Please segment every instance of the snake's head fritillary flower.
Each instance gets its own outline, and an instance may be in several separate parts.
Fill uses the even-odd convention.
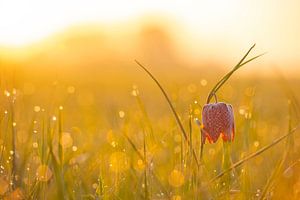
[[[220,102],[218,103],[212,103],[204,105],[202,113],[203,128],[202,133],[202,140],[204,144],[206,139],[211,143],[215,143],[221,135],[223,141],[233,141],[235,132],[234,117],[232,106],[228,104]]]

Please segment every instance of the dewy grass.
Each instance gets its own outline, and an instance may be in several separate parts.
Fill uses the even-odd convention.
[[[259,55],[252,58],[248,60],[244,61],[255,46],[255,43],[246,53],[243,57],[237,64],[237,65],[233,67],[233,69],[224,76],[212,89],[209,94],[207,99],[207,103],[209,103],[211,101],[212,97],[216,95],[217,92],[225,83],[233,74],[236,71],[243,66],[252,61],[264,55],[265,53]]]
[[[254,47],[253,45],[235,67],[218,81],[216,85],[211,85],[212,78],[189,74],[181,80],[177,77],[178,83],[182,81],[178,91],[166,91],[154,76],[147,69],[137,62],[155,82],[164,96],[174,116],[162,109],[153,112],[149,108],[153,105],[157,108],[158,96],[140,94],[130,98],[130,87],[133,81],[131,76],[125,84],[129,89],[125,95],[109,84],[109,90],[97,82],[87,83],[83,80],[65,83],[64,77],[55,84],[55,94],[49,96],[48,83],[37,86],[40,82],[23,84],[22,78],[18,78],[17,100],[11,109],[12,87],[0,84],[0,89],[6,93],[0,97],[0,199],[37,199],[152,199],[168,199],[172,200],[189,199],[257,199],[272,198],[272,194],[278,194],[280,188],[287,199],[296,199],[294,188],[298,187],[299,153],[297,149],[299,140],[294,133],[300,128],[298,93],[296,86],[298,82],[289,85],[286,80],[280,80],[279,85],[286,96],[273,95],[276,81],[261,81],[256,76],[254,80],[246,78],[241,79],[232,87],[228,81],[239,68],[262,55],[247,59]],[[235,122],[237,133],[233,143],[219,141],[206,147],[201,160],[200,155],[201,137],[198,129],[203,131],[202,103],[216,104],[219,99],[225,99],[235,106]],[[287,176],[291,176],[291,171],[295,175],[287,185],[283,183]],[[175,93],[177,98],[175,107],[169,95]],[[249,93],[247,88],[257,88],[255,95]],[[176,108],[186,111],[181,119]],[[135,77],[137,82],[142,81],[143,88],[147,80]],[[38,171],[42,166],[49,171]],[[68,141],[63,140],[65,135],[69,136]],[[280,133],[287,129],[285,136]],[[121,156],[111,159],[116,154]],[[206,91],[211,86],[212,90]],[[274,140],[276,134],[278,138]]]
[[[293,134],[300,128],[300,124],[299,124],[290,131],[289,132],[282,136],[274,140],[271,144],[267,145],[255,152],[247,156],[243,159],[237,162],[232,165],[227,169],[226,169],[220,173],[212,179],[211,178],[211,182],[212,182],[218,179],[226,174],[232,170],[242,165],[246,162],[252,159],[268,150],[274,146],[281,142],[288,137]]]
[[[288,136],[285,143],[285,147],[281,158],[272,173],[268,179],[260,197],[261,200],[271,196],[272,190],[271,190],[281,178],[284,172],[291,164],[293,165],[295,160],[297,159],[295,156],[295,145],[294,134],[293,134],[289,136]],[[288,103],[288,132],[290,132],[295,122],[298,123],[299,121],[299,106],[298,101],[294,93],[290,87],[288,83],[281,73],[277,70],[280,85],[288,100],[287,105]]]
[[[176,111],[172,104],[172,103],[166,92],[163,88],[159,82],[147,68],[142,65],[142,64],[135,60],[135,61],[138,65],[139,66],[146,72],[157,85],[163,94],[170,107],[178,125],[183,135],[185,140],[188,144],[190,146],[191,144],[188,138],[188,136],[180,119],[179,116]],[[195,150],[193,150],[193,156],[195,161],[197,165],[198,167],[199,165],[199,164]]]

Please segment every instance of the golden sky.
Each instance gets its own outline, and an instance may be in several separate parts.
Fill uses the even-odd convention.
[[[55,33],[62,31],[68,27],[73,25],[89,23],[110,24],[120,24],[129,22],[148,15],[168,18],[177,25],[170,32],[182,49],[183,55],[192,60],[198,58],[199,54],[210,57],[221,56],[226,60],[238,59],[244,51],[254,43],[257,43],[257,48],[259,53],[266,51],[269,53],[265,57],[265,64],[277,65],[296,66],[300,61],[300,0],[294,0],[180,0],[111,0],[107,1],[97,0],[53,0],[49,1],[35,0],[0,0],[0,45],[4,46],[17,47],[27,45],[42,40]]]

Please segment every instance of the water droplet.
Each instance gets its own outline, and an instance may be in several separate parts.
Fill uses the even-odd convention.
[[[40,165],[37,169],[36,173],[36,177],[38,181],[40,181],[47,182],[52,176],[52,172],[48,166],[46,165]]]
[[[41,110],[40,106],[34,106],[34,110],[35,112],[39,112]]]
[[[38,143],[36,142],[33,143],[33,148],[38,148]]]
[[[206,79],[202,79],[200,83],[202,86],[206,86],[207,84],[208,83]]]
[[[93,189],[97,189],[98,185],[97,183],[93,183],[92,186]]]
[[[73,139],[70,133],[66,132],[63,132],[60,140],[60,144],[61,144],[63,148],[68,148],[72,146],[73,144]]]
[[[119,110],[119,116],[120,118],[124,118],[125,114],[125,112],[121,110],[120,112]]]
[[[5,89],[4,94],[5,96],[9,97],[10,96],[10,92],[6,90]]]
[[[178,170],[176,170],[174,169],[170,174],[168,178],[168,181],[171,186],[175,187],[179,187],[183,185],[184,183],[184,176],[182,172]]]
[[[79,149],[78,148],[77,146],[72,146],[72,151],[75,152]]]
[[[239,110],[239,114],[244,115],[245,113],[245,109],[241,108]]]

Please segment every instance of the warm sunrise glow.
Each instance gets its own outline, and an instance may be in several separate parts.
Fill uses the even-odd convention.
[[[268,199],[295,200],[300,199],[300,77],[300,0],[47,0],[0,0],[0,200],[47,199],[120,199],[124,200],[141,199],[149,200],[224,199]]]
[[[93,0],[81,1],[76,1],[70,0],[64,1],[54,0],[49,2],[33,0],[24,1],[14,0],[0,2],[0,44],[9,45],[22,45],[31,43],[41,39],[55,32],[74,24],[89,22],[111,23],[130,20],[133,17],[138,17],[149,14],[158,14],[176,18],[183,23],[196,27],[205,27],[214,30],[214,27],[221,27],[237,19],[233,16],[243,8],[238,1],[207,0],[197,1],[188,1],[154,0],[150,1],[144,0],[134,0],[130,2],[120,0],[102,1]]]
[[[83,1],[75,0],[67,0],[63,1],[57,0],[47,1],[29,0],[25,1],[19,0],[8,0],[0,2],[0,47],[22,47],[43,41],[57,33],[63,33],[68,27],[92,24],[103,26],[118,25],[118,31],[106,29],[107,33],[113,38],[117,34],[121,34],[133,28],[153,20],[155,24],[166,19],[168,20],[160,24],[168,31],[181,51],[178,56],[182,56],[184,60],[198,61],[200,52],[203,57],[210,60],[215,56],[222,58],[225,65],[229,65],[233,55],[235,55],[243,48],[257,42],[263,51],[269,52],[265,60],[271,64],[294,66],[299,61],[300,43],[299,37],[300,33],[300,28],[298,20],[300,16],[299,8],[300,2],[295,0],[282,1],[278,0],[205,0],[188,0],[184,1],[176,0],[133,0],[129,1],[119,0],[104,1],[100,0],[89,0]]]

